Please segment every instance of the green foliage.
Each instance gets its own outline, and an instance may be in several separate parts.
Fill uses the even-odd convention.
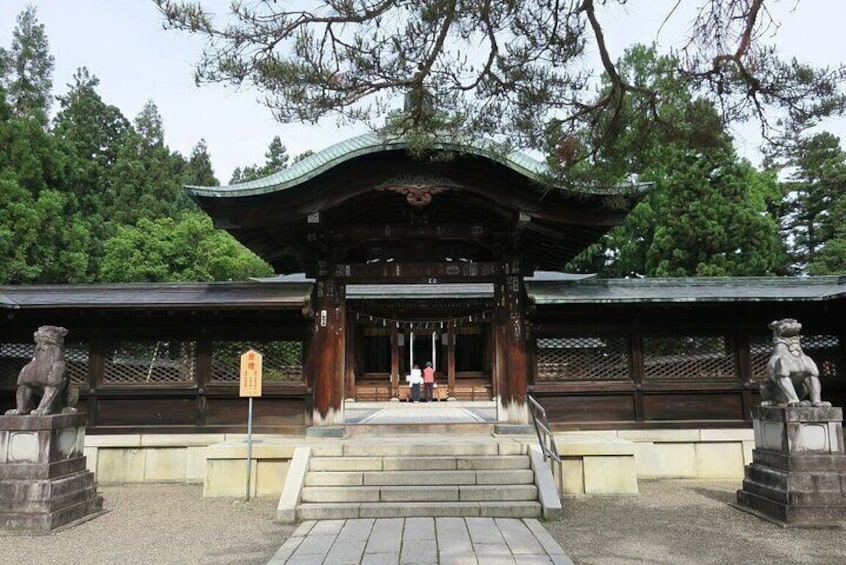
[[[817,257],[827,246],[827,242],[835,237],[835,232],[842,223],[838,223],[832,210],[846,194],[846,154],[841,148],[839,139],[826,131],[800,141],[796,152],[789,163],[795,168],[789,180],[782,187],[785,194],[781,219],[784,238],[788,243],[794,270],[801,272],[815,263],[814,272],[831,263],[831,258],[818,262]]]
[[[117,108],[104,102],[96,90],[100,82],[83,67],[77,71],[66,93],[58,97],[60,107],[51,128],[47,128],[52,66],[43,26],[37,22],[33,7],[20,14],[10,50],[0,48],[0,283],[60,283],[97,281],[102,272],[115,280],[193,280],[227,279],[254,273],[269,274],[269,268],[224,233],[212,230],[210,220],[196,214],[183,216],[184,211],[197,209],[182,188],[182,184],[216,184],[205,142],[198,143],[187,160],[164,145],[164,126],[155,104],[149,101],[132,125]],[[113,257],[144,257],[127,275]],[[167,259],[150,267],[142,253]],[[145,227],[157,232],[157,240],[146,241]],[[163,230],[170,224],[177,232],[169,237]],[[100,265],[106,250],[112,263]]]
[[[193,149],[188,160],[183,180],[184,185],[199,186],[215,186],[219,185],[219,180],[215,177],[207,145],[204,139],[201,139]]]
[[[104,242],[113,234],[114,226],[105,219],[105,211],[113,205],[114,191],[109,179],[109,172],[116,162],[122,144],[131,126],[129,122],[117,107],[104,103],[96,89],[100,81],[83,67],[77,70],[66,94],[57,97],[61,108],[54,119],[52,134],[67,163],[66,191],[75,198],[76,210],[80,222],[87,222],[91,235],[88,253],[88,280],[95,280]]]
[[[107,181],[115,195],[104,211],[107,220],[118,225],[134,225],[141,219],[154,219],[164,217],[174,218],[184,211],[197,209],[182,187],[186,165],[185,159],[177,153],[172,153],[163,141],[163,130],[157,108],[150,101],[135,120],[135,127],[140,129],[131,128],[124,137],[114,164],[107,173]]]
[[[35,7],[30,5],[18,15],[16,27],[13,32],[12,43],[9,50],[0,49],[0,80],[6,93],[7,99],[17,116],[38,117],[44,124],[51,104],[52,74],[55,59],[49,54],[49,46],[43,24],[38,23]]]
[[[21,185],[10,170],[0,173],[0,272],[4,283],[61,283],[82,282],[86,281],[87,259],[87,249],[90,237],[86,224],[70,213],[70,199],[62,193],[54,190],[44,190],[35,196]]]
[[[15,115],[4,121],[0,121],[0,170],[8,168],[14,171],[18,182],[36,197],[41,191],[51,188],[63,188],[67,179],[67,163],[54,136],[42,127],[40,112],[35,119],[26,116],[20,117]]]
[[[655,214],[656,225],[652,240],[647,246],[645,272],[649,276],[731,276],[776,274],[784,269],[785,259],[775,220],[767,212],[768,203],[776,199],[778,194],[774,180],[755,171],[748,163],[739,161],[733,152],[718,151],[695,154],[680,150],[668,164],[665,177],[656,185]]]
[[[831,210],[831,223],[836,226],[834,237],[827,241],[823,249],[819,252],[808,266],[808,272],[813,275],[846,274],[846,194],[842,194]]]
[[[100,278],[105,281],[118,282],[147,281],[145,282],[240,280],[256,276],[270,276],[273,272],[269,266],[223,231],[214,229],[211,220],[204,213],[188,212],[175,219],[169,217],[153,219],[141,218],[135,226],[120,226],[115,236],[106,243]]]
[[[264,177],[288,168],[289,158],[286,147],[283,145],[279,136],[275,136],[271,142],[265,154],[265,164],[261,166],[257,165],[251,165],[235,169],[230,180],[230,184],[235,184],[249,181]]]
[[[643,120],[643,112],[624,104],[614,127],[614,138],[608,141],[592,162],[584,178],[602,179],[607,182],[637,173],[639,180],[655,183],[652,190],[631,212],[624,223],[577,257],[569,267],[582,272],[591,271],[607,277],[644,276],[708,276],[780,274],[784,271],[786,261],[773,212],[781,195],[773,175],[760,173],[749,164],[738,159],[716,111],[707,101],[694,97],[678,76],[677,62],[670,58],[659,56],[653,48],[638,46],[626,52],[618,67],[630,84],[667,93],[660,96],[661,104],[655,108],[658,120]],[[577,175],[589,165],[584,163],[572,172]]]

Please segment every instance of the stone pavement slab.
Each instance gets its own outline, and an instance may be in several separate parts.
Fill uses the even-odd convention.
[[[404,518],[329,520],[304,522],[280,548],[267,565],[313,564],[318,565],[368,564],[375,565],[536,565],[569,565],[573,563],[537,519],[420,517]]]

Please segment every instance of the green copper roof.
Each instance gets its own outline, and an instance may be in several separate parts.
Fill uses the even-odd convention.
[[[846,297],[846,276],[833,275],[812,277],[719,277],[655,279],[589,279],[574,281],[537,282],[527,281],[529,293],[537,305],[623,303],[659,303],[783,301],[788,302],[825,301]]]
[[[386,137],[371,132],[335,144],[308,157],[286,169],[263,178],[227,186],[202,187],[189,185],[185,187],[193,196],[208,197],[239,197],[263,195],[297,186],[344,162],[367,155],[381,152],[408,149],[410,144],[402,137]],[[465,141],[459,142],[452,139],[444,139],[436,142],[433,148],[445,151],[452,151],[486,158],[505,166],[541,185],[550,185],[549,170],[546,164],[522,153],[513,152],[506,155],[496,149],[492,142]],[[559,188],[585,194],[617,194],[634,191],[641,192],[646,190],[652,183],[641,183],[629,185],[568,188]]]

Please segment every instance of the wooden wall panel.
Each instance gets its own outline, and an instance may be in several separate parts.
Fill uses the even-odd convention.
[[[537,399],[545,409],[549,420],[556,423],[585,422],[595,421],[599,419],[606,421],[629,421],[634,420],[634,394],[621,394],[619,395],[572,395],[551,397],[545,396]]]
[[[303,398],[255,398],[253,408],[253,426],[303,426],[305,421],[305,404]],[[207,398],[206,403],[205,425],[210,426],[243,426],[246,431],[248,416],[248,398]]]
[[[138,398],[105,398],[99,397],[97,401],[96,426],[155,426],[194,425],[197,408],[197,400],[193,398],[158,398],[154,397]]]
[[[724,393],[715,392],[704,394],[681,393],[673,394],[652,394],[644,395],[644,420],[740,420],[744,418],[741,391]]]

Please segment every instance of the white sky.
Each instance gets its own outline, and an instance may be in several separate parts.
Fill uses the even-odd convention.
[[[203,45],[201,39],[184,33],[162,30],[160,14],[149,0],[0,0],[0,45],[9,48],[17,15],[30,3],[35,4],[39,21],[44,24],[55,61],[54,94],[64,94],[77,67],[85,66],[101,80],[98,90],[105,102],[116,106],[132,120],[148,100],[154,100],[163,118],[167,145],[187,156],[201,137],[207,141],[216,175],[225,185],[235,167],[264,162],[264,153],[273,136],[279,135],[292,157],[308,149],[317,150],[367,130],[363,127],[339,129],[331,122],[319,127],[278,124],[257,100],[260,94],[251,90],[237,91],[217,85],[194,86],[193,65],[198,61]],[[784,54],[819,65],[833,65],[846,60],[846,44],[843,40],[843,23],[846,19],[846,3],[842,0],[782,0],[770,6],[782,25],[775,40]],[[677,40],[689,23],[681,16],[673,18],[658,37],[655,32],[675,0],[629,0],[628,5],[607,11],[602,22],[615,59],[631,41],[655,42],[665,46]],[[743,127],[735,132],[741,152],[755,162],[756,127]],[[825,125],[846,143],[846,121],[840,120]],[[205,0],[201,3],[224,12],[229,0]]]

